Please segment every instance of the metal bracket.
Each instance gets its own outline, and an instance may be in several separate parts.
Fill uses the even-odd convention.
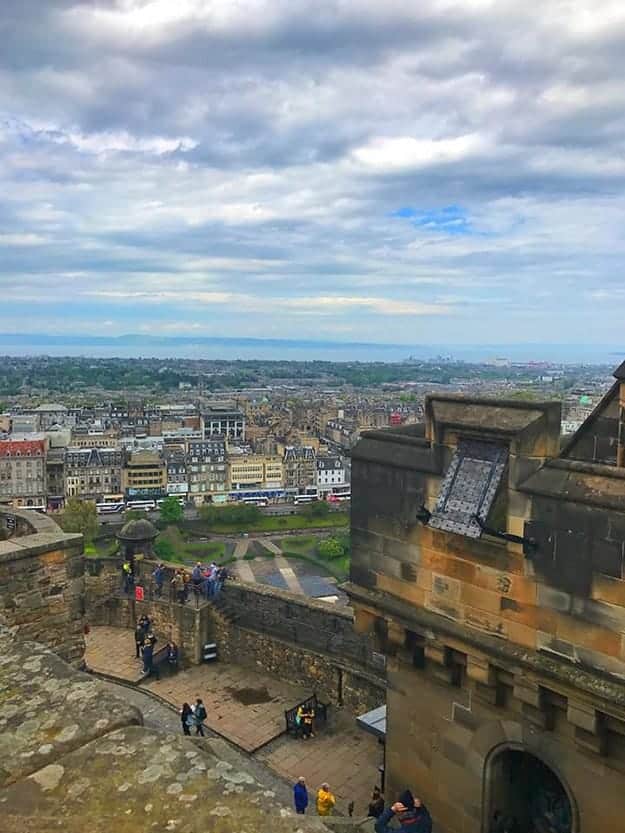
[[[538,548],[538,544],[535,538],[527,538],[488,527],[476,514],[475,520],[482,532],[491,536],[514,543],[521,544],[526,557],[531,559]]]
[[[416,511],[416,520],[424,525],[424,526],[428,524],[431,517],[431,512],[423,505]]]

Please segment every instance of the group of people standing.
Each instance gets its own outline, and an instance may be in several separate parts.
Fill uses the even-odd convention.
[[[193,705],[184,702],[180,711],[180,716],[183,733],[188,736],[192,735],[190,730],[195,729],[195,735],[204,737],[204,722],[207,717],[207,712],[202,700],[199,696]]]
[[[159,676],[158,667],[154,665],[154,654],[155,646],[158,640],[152,629],[152,623],[150,619],[147,615],[142,615],[138,621],[135,630],[135,636],[136,658],[143,660],[143,672],[149,675],[155,672],[157,677]],[[168,666],[172,671],[176,670],[178,666],[179,652],[176,643],[170,640],[167,644],[167,652],[164,658]]]
[[[390,826],[391,819],[397,817],[402,833],[432,833],[432,820],[429,812],[420,799],[414,797],[408,789],[399,796],[398,800],[386,809],[384,797],[379,787],[375,786],[368,808],[368,816],[376,819],[374,827],[375,833],[396,833],[396,828]],[[318,816],[327,816],[332,814],[337,801],[327,782],[323,782],[319,788],[316,794],[316,807]],[[309,797],[307,785],[304,777],[300,777],[293,787],[293,798],[296,814],[305,814],[309,805]],[[349,816],[353,811],[353,802],[349,808]]]
[[[217,596],[228,576],[227,568],[218,566],[214,561],[207,565],[197,562],[192,571],[185,570],[181,568],[175,569],[172,575],[162,562],[158,563],[151,575],[154,583],[154,593],[157,598],[162,598],[166,583],[170,586],[170,598],[181,604],[186,604],[192,592],[198,596],[202,596],[208,600]],[[133,562],[127,558],[122,562],[121,573],[121,590],[126,595],[130,595],[134,592],[136,581]]]
[[[181,604],[186,604],[192,591],[197,597],[202,596],[208,600],[218,595],[227,577],[227,571],[225,567],[219,567],[214,561],[207,565],[202,565],[201,562],[197,562],[191,573],[182,569],[176,569],[170,582],[174,599]],[[165,573],[163,565],[158,565],[153,574],[155,580],[157,596],[162,596]]]
[[[306,706],[300,705],[297,710],[295,720],[297,726],[301,737],[306,740],[311,737],[315,736],[313,731],[314,727],[315,712],[312,705]]]
[[[323,782],[316,793],[316,808],[319,816],[327,816],[331,815],[336,803],[336,799],[330,789],[328,783]],[[294,805],[297,814],[305,814],[309,803],[309,797],[305,779],[304,777],[300,777],[293,788]]]

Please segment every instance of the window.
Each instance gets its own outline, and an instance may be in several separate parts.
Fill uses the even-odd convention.
[[[453,456],[448,470],[442,483],[436,506],[428,524],[434,528],[465,535],[472,538],[480,538],[482,531],[477,519],[484,523],[492,505],[506,466],[508,455],[507,447],[499,444],[475,440],[461,439]]]

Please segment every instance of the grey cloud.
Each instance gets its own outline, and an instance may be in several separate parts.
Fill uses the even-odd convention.
[[[457,296],[463,309],[492,306],[493,298],[515,328],[514,308],[543,311],[536,297],[547,283],[556,306],[573,305],[572,316],[584,314],[580,291],[613,287],[623,249],[619,236],[624,200],[623,103],[617,84],[625,39],[618,23],[595,31],[574,31],[575,19],[558,19],[552,0],[530,9],[521,3],[496,4],[481,12],[467,3],[453,10],[432,0],[420,4],[378,3],[270,3],[266,15],[211,28],[191,17],[142,36],[93,24],[92,13],[117,4],[14,0],[0,9],[0,14],[0,193],[0,268],[5,286],[21,282],[53,300],[48,276],[57,275],[56,293],[71,295],[104,283],[116,289],[170,286],[179,292],[211,288],[267,297],[324,295],[384,297],[426,304]],[[460,237],[393,216],[402,207],[433,211],[458,204],[467,212],[471,233]],[[373,309],[336,309],[334,325],[369,338]],[[469,151],[438,151],[436,141],[477,136]],[[399,142],[389,158],[375,142],[384,139]],[[231,329],[239,321],[250,327],[249,313],[232,311]],[[270,323],[279,330],[292,326],[281,312]],[[108,318],[115,301],[97,301]],[[84,272],[80,285],[65,275]],[[376,162],[362,163],[363,147]],[[308,335],[322,335],[312,322]],[[617,333],[616,310],[610,327]]]

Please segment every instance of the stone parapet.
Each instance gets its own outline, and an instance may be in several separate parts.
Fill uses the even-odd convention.
[[[49,518],[32,511],[19,511],[0,508],[0,525],[9,532],[9,537],[0,543],[0,621],[14,628],[21,638],[39,641],[73,664],[80,664],[84,651],[84,563],[82,535],[65,533]]]

